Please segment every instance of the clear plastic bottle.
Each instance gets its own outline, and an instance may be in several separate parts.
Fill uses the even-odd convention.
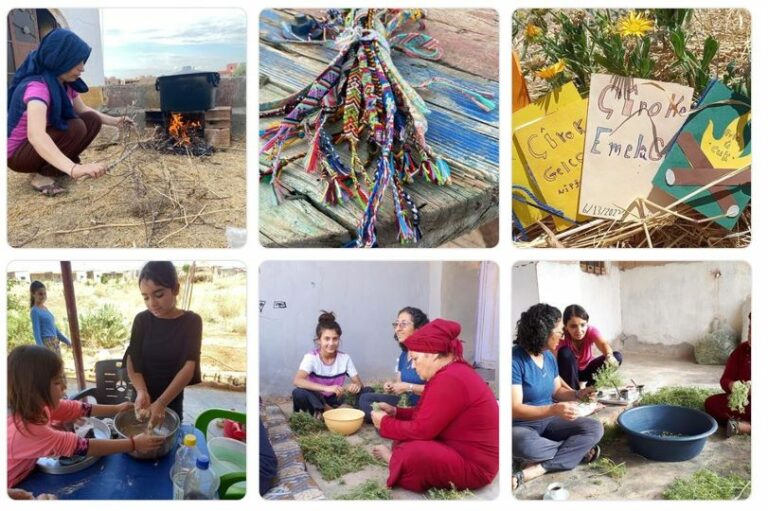
[[[184,498],[184,482],[188,473],[195,469],[197,459],[200,455],[197,445],[197,441],[194,434],[188,434],[184,436],[182,444],[178,449],[175,455],[175,462],[171,469],[170,475],[173,485],[173,500],[181,500]]]
[[[219,478],[210,466],[209,457],[202,455],[197,459],[196,468],[187,474],[184,484],[184,500],[212,500],[217,498],[217,492],[220,482]]]

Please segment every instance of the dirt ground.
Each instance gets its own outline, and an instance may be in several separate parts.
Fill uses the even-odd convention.
[[[347,474],[334,481],[327,481],[323,479],[319,471],[314,465],[307,463],[308,473],[315,481],[328,499],[334,499],[348,492],[372,479],[384,487],[388,474],[388,468],[383,465],[370,465],[357,472]],[[359,445],[371,453],[374,446],[380,444],[391,446],[391,441],[381,438],[375,428],[369,424],[365,424],[357,433],[346,438],[352,445]],[[495,498],[498,494],[499,477],[497,476],[493,483],[479,490],[475,490],[471,499],[486,500]],[[416,500],[425,499],[424,495],[399,488],[393,488],[392,493],[393,500]],[[277,400],[271,400],[280,406],[287,417],[292,413],[292,401],[288,398]]]
[[[60,183],[68,192],[55,197],[45,197],[31,188],[28,175],[8,170],[8,242],[13,247],[110,247],[227,248],[226,227],[246,228],[246,148],[244,140],[235,140],[229,149],[218,151],[208,157],[195,157],[164,154],[152,149],[140,148],[132,152],[104,177],[75,182],[65,176]],[[105,126],[95,141],[81,156],[83,162],[106,161],[111,163],[117,161],[123,153],[124,145],[111,143],[116,139],[116,129]]]

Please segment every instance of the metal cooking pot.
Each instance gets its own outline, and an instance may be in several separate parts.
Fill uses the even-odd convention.
[[[155,88],[160,93],[161,111],[183,113],[207,111],[215,106],[215,89],[221,80],[218,72],[195,72],[183,74],[161,76],[156,79]]]
[[[176,446],[178,434],[180,426],[180,420],[177,414],[171,408],[166,408],[165,418],[162,424],[154,430],[168,431],[164,436],[164,442],[159,448],[151,452],[145,453],[140,453],[136,451],[127,453],[137,459],[155,459],[160,458],[166,455]],[[121,438],[128,438],[131,436],[135,436],[145,431],[148,423],[137,419],[134,410],[130,410],[119,413],[114,420],[115,429]]]

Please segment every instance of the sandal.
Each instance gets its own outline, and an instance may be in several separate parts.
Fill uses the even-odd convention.
[[[601,454],[601,449],[598,443],[591,449],[587,453],[583,458],[581,464],[590,464],[596,461],[600,458]]]
[[[524,482],[524,474],[522,470],[518,470],[513,473],[512,478],[513,482],[513,486],[512,491],[514,492],[518,490],[523,486]]]
[[[727,421],[725,433],[726,439],[731,437],[739,434],[739,422],[734,419],[730,419]]]
[[[53,197],[61,194],[66,192],[66,189],[61,187],[54,183],[45,185],[39,186],[32,185],[33,189],[38,192],[45,196],[49,197]]]

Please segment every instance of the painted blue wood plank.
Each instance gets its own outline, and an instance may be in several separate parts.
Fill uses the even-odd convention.
[[[447,79],[457,86],[475,92],[492,94],[492,100],[499,106],[499,83],[448,68],[437,62],[432,62],[410,57],[396,50],[391,58],[404,78],[412,85],[421,84],[435,76]],[[489,112],[485,112],[464,95],[457,91],[437,84],[433,90],[421,91],[427,102],[436,102],[479,121],[498,126],[499,118],[499,107]],[[260,28],[261,38],[278,41],[284,40],[280,23],[291,19],[287,14],[265,9],[262,13]],[[297,53],[314,58],[322,63],[331,61],[338,53],[335,49],[319,44],[308,45],[284,43],[285,48]],[[262,69],[268,68],[270,62],[262,56],[260,63]],[[262,51],[268,45],[262,44]]]

